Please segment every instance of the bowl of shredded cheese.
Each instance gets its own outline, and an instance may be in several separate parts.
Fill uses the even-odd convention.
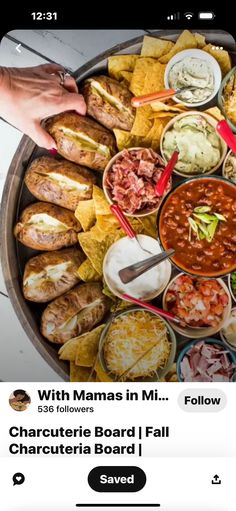
[[[168,323],[161,317],[157,314],[150,312],[143,308],[133,307],[125,311],[119,312],[111,317],[101,335],[99,347],[99,354],[100,362],[104,370],[113,381],[161,381],[168,372],[174,361],[176,352],[176,338],[174,332]]]

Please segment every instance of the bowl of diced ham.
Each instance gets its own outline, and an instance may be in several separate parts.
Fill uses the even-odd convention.
[[[126,216],[144,217],[157,211],[165,195],[170,191],[172,182],[171,177],[167,185],[164,195],[160,197],[155,193],[155,188],[165,168],[165,163],[161,156],[159,155],[150,148],[141,147],[125,149],[118,153],[111,159],[106,168],[103,175],[103,189],[107,199],[110,204],[118,204]]]
[[[231,350],[226,348],[221,341],[211,338],[207,338],[203,340],[193,341],[187,344],[183,350],[181,351],[177,360],[177,370],[178,380],[181,382],[227,382],[232,381],[236,366],[236,356]]]

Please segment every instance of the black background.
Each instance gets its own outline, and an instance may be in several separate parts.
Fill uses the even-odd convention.
[[[185,2],[177,1],[174,5],[169,2],[153,1],[147,2],[127,0],[123,2],[115,0],[106,3],[104,0],[84,0],[69,0],[64,7],[60,7],[54,2],[32,2],[27,6],[23,0],[5,3],[0,13],[0,39],[9,31],[16,29],[94,29],[142,29],[146,30],[157,29],[202,29],[217,29],[226,30],[236,37],[236,19],[231,2],[221,2],[218,6],[212,2],[198,2],[195,6],[193,1]],[[33,21],[31,12],[58,12],[58,21]],[[200,21],[197,14],[201,11],[212,11],[216,14],[212,21]],[[168,21],[166,16],[180,11],[180,20]],[[184,16],[184,12],[191,12],[195,15],[188,21]]]

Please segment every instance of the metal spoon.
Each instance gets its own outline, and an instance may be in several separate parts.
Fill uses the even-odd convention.
[[[166,259],[170,257],[175,253],[175,249],[169,249],[169,250],[153,256],[147,259],[138,262],[128,266],[122,269],[118,272],[120,278],[123,283],[126,284],[132,281],[144,273],[160,263]]]

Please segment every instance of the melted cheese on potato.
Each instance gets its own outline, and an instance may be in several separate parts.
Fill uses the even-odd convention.
[[[46,213],[39,213],[31,216],[30,220],[28,221],[27,225],[34,225],[38,229],[36,230],[48,231],[61,232],[67,230],[68,230],[68,226],[62,222],[51,216]]]
[[[62,127],[61,130],[64,134],[76,142],[76,143],[81,150],[92,152],[97,152],[106,157],[110,157],[110,151],[109,147],[106,146],[98,143],[84,133],[80,132],[77,132],[73,130],[68,128]]]
[[[101,298],[99,298],[88,304],[84,306],[82,310],[80,311],[74,316],[70,318],[65,322],[61,325],[55,328],[56,327],[52,323],[48,323],[47,328],[47,333],[50,334],[54,332],[55,335],[57,331],[58,332],[66,332],[74,329],[77,323],[83,316],[88,314],[88,312],[99,304],[101,300]]]
[[[66,271],[70,265],[70,261],[65,262],[57,264],[58,265],[49,265],[45,267],[45,269],[38,273],[30,273],[30,275],[24,281],[24,285],[27,286],[27,285],[35,287],[40,286],[42,282],[46,280],[50,280],[54,282],[58,281]]]
[[[95,91],[99,93],[102,98],[104,99],[109,103],[120,111],[130,111],[129,108],[125,107],[121,101],[116,98],[112,95],[107,92],[107,90],[102,87],[100,83],[94,80],[91,80],[91,85],[95,90]]]
[[[50,174],[47,174],[52,180],[57,181],[60,186],[69,190],[72,190],[85,191],[89,190],[89,185],[85,183],[78,182],[64,175],[54,172],[50,172]]]

